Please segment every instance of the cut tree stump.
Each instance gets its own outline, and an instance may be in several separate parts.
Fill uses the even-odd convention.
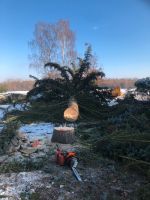
[[[57,143],[55,142],[65,144],[69,144],[73,143],[75,139],[74,128],[72,127],[55,127],[54,130],[51,141]]]

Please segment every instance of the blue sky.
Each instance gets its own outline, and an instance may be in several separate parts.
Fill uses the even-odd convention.
[[[71,27],[76,34],[76,48],[79,53],[84,53],[84,44],[87,42],[92,44],[93,50],[96,54],[101,65],[105,73],[107,78],[120,78],[124,77],[133,78],[135,77],[140,78],[150,76],[150,4],[146,3],[146,0],[0,0],[0,82],[7,79],[17,78],[28,79],[29,74],[35,75],[37,73],[29,68],[29,62],[28,55],[30,51],[28,43],[33,37],[33,33],[36,22],[47,22],[54,23],[60,19],[66,19],[70,21]]]

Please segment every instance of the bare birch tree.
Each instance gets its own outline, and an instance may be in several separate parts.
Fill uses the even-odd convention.
[[[60,53],[61,57],[62,65],[69,65],[76,57],[76,53],[74,49],[75,43],[75,36],[74,32],[70,30],[70,26],[68,21],[61,20],[57,22],[56,27],[56,31],[58,42],[58,46],[61,52]]]
[[[69,65],[76,59],[75,42],[75,33],[71,30],[70,26],[69,21],[63,20],[59,20],[58,22],[54,24],[46,23],[39,23],[35,25],[34,36],[34,38],[29,42],[29,46],[31,50],[31,54],[29,55],[30,61],[31,59],[30,67],[33,67],[39,69],[43,69],[44,64],[48,62],[56,62],[62,65]]]

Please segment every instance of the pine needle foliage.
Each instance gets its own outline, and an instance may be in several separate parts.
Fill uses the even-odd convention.
[[[83,109],[84,111],[83,107],[86,106],[88,107],[93,105],[93,109],[95,109],[95,104],[97,110],[97,105],[100,109],[103,106],[107,106],[108,100],[111,99],[111,91],[108,89],[99,87],[96,83],[97,78],[103,78],[105,75],[103,71],[101,69],[92,71],[92,66],[91,61],[92,55],[91,46],[88,46],[85,52],[84,57],[85,58],[78,58],[78,62],[77,66],[70,68],[67,66],[60,66],[59,64],[51,62],[47,63],[46,63],[44,67],[47,68],[54,69],[58,71],[60,75],[59,77],[54,79],[50,78],[45,78],[40,80],[36,80],[34,87],[28,94],[27,97],[30,101],[31,100],[33,96],[38,96],[37,101],[52,102],[52,101],[57,103],[58,102],[65,101],[69,102],[70,99],[75,99],[79,105],[79,109],[80,107],[82,111]],[[87,111],[91,112],[90,110]]]
[[[135,83],[136,88],[137,86],[137,91],[139,92],[143,92],[149,95],[150,95],[150,77],[146,77],[148,78],[144,78],[137,80]]]

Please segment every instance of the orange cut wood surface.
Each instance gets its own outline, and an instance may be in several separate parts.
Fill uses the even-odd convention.
[[[64,119],[68,121],[73,122],[77,120],[79,116],[79,112],[78,105],[76,102],[72,102],[70,106],[64,111]]]

